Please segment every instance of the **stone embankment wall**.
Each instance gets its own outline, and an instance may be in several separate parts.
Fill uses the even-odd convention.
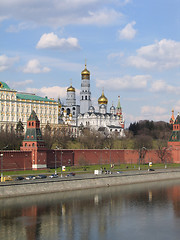
[[[40,194],[58,192],[78,190],[94,188],[98,188],[105,187],[122,185],[127,184],[143,183],[148,182],[159,181],[173,179],[180,179],[180,170],[169,171],[167,170],[163,172],[145,172],[123,173],[120,175],[116,174],[112,175],[104,175],[96,176],[92,175],[88,177],[84,178],[78,178],[78,177],[70,179],[58,179],[53,181],[39,182],[28,182],[12,184],[10,183],[4,183],[0,184],[0,198],[5,198],[10,197],[30,195],[36,194]]]

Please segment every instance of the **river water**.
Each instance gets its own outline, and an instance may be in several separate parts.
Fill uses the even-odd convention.
[[[155,183],[138,184],[115,187],[61,193],[47,194],[42,195],[4,199],[0,199],[0,240],[86,240],[114,240],[118,239],[125,240],[157,240],[176,240],[180,238],[180,180],[178,181],[167,181]]]

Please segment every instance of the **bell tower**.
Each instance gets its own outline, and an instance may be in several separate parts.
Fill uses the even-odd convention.
[[[85,64],[85,68],[81,73],[81,84],[80,101],[80,113],[83,113],[88,112],[89,108],[91,105],[91,99],[90,82],[90,73],[87,69],[86,66],[86,62]]]

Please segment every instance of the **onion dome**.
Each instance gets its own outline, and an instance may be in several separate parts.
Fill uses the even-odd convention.
[[[72,118],[72,113],[70,113],[69,116],[70,117]]]
[[[75,88],[73,86],[72,88],[72,84],[68,89],[67,87],[67,92],[75,92]]]
[[[105,96],[104,93],[104,91],[102,91],[102,95],[100,96],[98,100],[98,104],[106,104],[107,106],[108,100]]]
[[[91,113],[95,112],[95,108],[91,105],[89,108],[88,112],[92,112]]]
[[[110,110],[116,111],[115,110],[115,108],[113,104],[110,108]]]
[[[90,77],[90,71],[87,70],[86,65],[85,63],[85,68],[81,73],[82,79],[88,79],[89,81]]]

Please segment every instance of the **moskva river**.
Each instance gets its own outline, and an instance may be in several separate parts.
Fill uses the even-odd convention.
[[[115,187],[107,187],[107,188],[60,193],[5,199],[0,199],[0,240],[86,240],[115,240],[119,239],[124,240],[176,240],[180,239],[180,180],[178,181],[169,181],[146,184],[138,184]]]

